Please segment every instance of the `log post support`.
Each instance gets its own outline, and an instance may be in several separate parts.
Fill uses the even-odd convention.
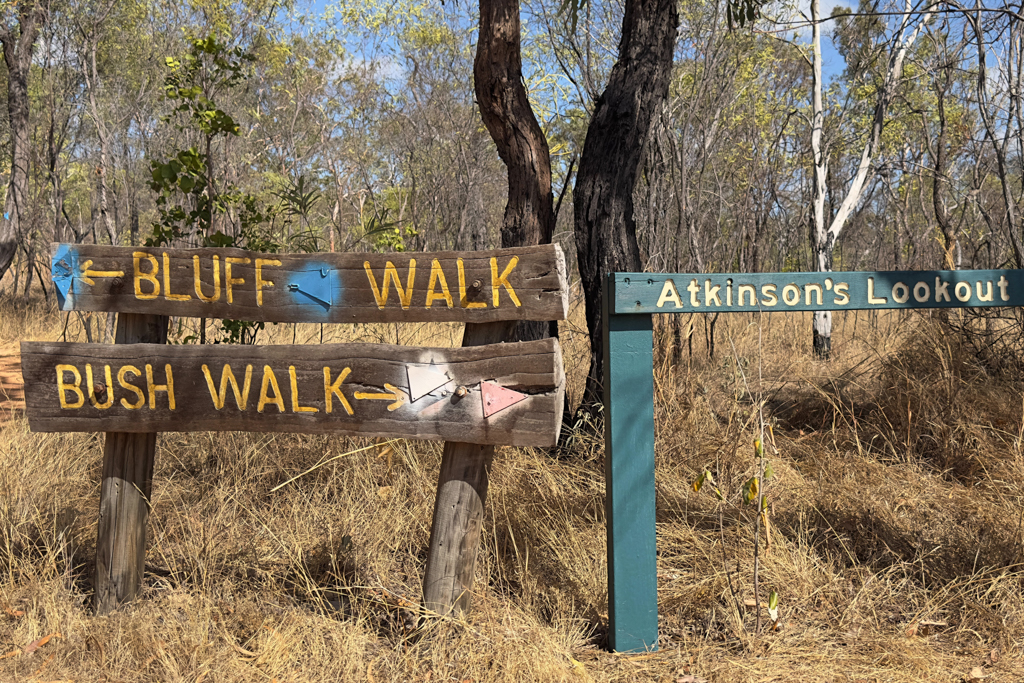
[[[98,527],[94,608],[97,615],[109,613],[123,603],[133,600],[141,588],[156,442],[156,433],[107,433],[105,441]],[[120,313],[118,317],[115,343],[166,343],[168,320],[165,316]],[[113,387],[107,387],[105,391],[113,391]]]
[[[489,474],[495,446],[450,442],[445,442],[436,496],[423,589],[423,607],[438,614],[465,613],[470,607],[472,586],[487,493]],[[467,324],[464,332],[463,347],[508,341],[515,328],[516,321],[505,321],[495,323]]]
[[[610,273],[604,287],[602,324],[603,336],[606,514],[609,628],[609,649],[622,652],[657,649],[658,627],[656,565],[653,386],[653,345],[652,316],[648,314],[610,314],[614,301],[614,275]]]

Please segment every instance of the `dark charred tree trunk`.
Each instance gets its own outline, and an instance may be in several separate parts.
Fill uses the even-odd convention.
[[[553,235],[554,221],[549,146],[529,103],[522,76],[520,6],[518,0],[480,0],[480,29],[474,68],[475,90],[483,121],[496,145],[500,157],[508,169],[508,196],[501,232],[501,247],[527,246],[550,243]],[[541,322],[521,322],[516,330],[519,340],[539,339],[548,335],[548,324]]]
[[[947,173],[949,164],[948,153],[948,127],[945,106],[945,97],[949,82],[949,65],[944,65],[935,79],[936,106],[938,118],[938,129],[933,156],[934,165],[932,189],[932,201],[935,218],[943,237],[943,261],[942,268],[946,270],[957,270],[957,261],[955,257],[957,242],[957,231],[947,207],[946,197],[948,192],[949,180]]]
[[[627,0],[617,61],[612,70],[608,85],[598,101],[588,130],[574,192],[574,225],[578,262],[585,298],[585,307],[591,347],[591,363],[581,409],[589,412],[601,401],[602,353],[601,306],[603,279],[608,272],[641,270],[642,266],[637,239],[632,195],[654,116],[667,97],[679,18],[676,0]]]
[[[15,255],[28,209],[30,148],[28,79],[32,61],[34,46],[46,14],[45,0],[26,0],[17,8],[18,24],[0,22],[0,41],[8,73],[8,109],[11,134],[12,162],[10,182],[7,192],[4,211],[9,215],[9,219],[0,219],[0,281],[9,269]]]

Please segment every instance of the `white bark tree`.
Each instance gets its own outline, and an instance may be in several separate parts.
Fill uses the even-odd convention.
[[[811,145],[814,168],[814,188],[812,204],[813,230],[813,251],[818,272],[831,272],[833,267],[833,252],[836,241],[861,199],[879,151],[881,136],[889,106],[901,77],[907,53],[923,29],[933,17],[936,5],[932,3],[918,16],[915,27],[911,0],[905,0],[905,8],[890,42],[888,59],[883,83],[877,92],[872,124],[854,176],[840,206],[830,221],[826,221],[825,206],[829,168],[827,155],[822,138],[824,115],[822,83],[822,60],[819,0],[811,0],[812,44],[812,120]],[[831,351],[831,331],[832,317],[830,311],[816,311],[813,320],[813,347],[817,357],[828,358]]]

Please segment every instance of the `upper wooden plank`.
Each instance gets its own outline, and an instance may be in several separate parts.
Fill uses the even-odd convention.
[[[557,245],[474,252],[265,254],[230,248],[174,249],[56,244],[53,248],[52,275],[62,310],[108,311],[275,322],[419,322],[440,321],[478,323],[505,320],[562,320],[568,312],[565,256]]]
[[[27,417],[32,430],[131,432],[195,431],[303,432],[451,440],[472,443],[552,447],[557,441],[564,398],[564,374],[557,340],[548,340],[447,349],[368,344],[252,346],[214,345],[193,346],[142,344],[110,345],[24,342],[21,346]]]
[[[929,308],[954,308],[1008,306],[1024,306],[1024,270],[965,270],[961,271],[899,271],[877,272],[676,274],[656,273],[612,273],[612,313],[619,314],[747,312]]]

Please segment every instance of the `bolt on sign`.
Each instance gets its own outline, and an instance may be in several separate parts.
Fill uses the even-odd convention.
[[[605,458],[609,612],[609,645],[615,651],[639,651],[657,648],[658,631],[655,518],[653,376],[653,313],[684,313],[749,312],[1024,306],[1024,270],[971,270],[965,271],[902,271],[880,272],[687,274],[661,273],[614,273],[607,276],[603,292]]]
[[[557,443],[563,406],[565,378],[557,339],[501,344],[517,320],[548,321],[565,319],[568,311],[565,258],[557,245],[486,251],[385,254],[264,254],[235,249],[168,249],[57,244],[52,250],[52,276],[61,310],[119,312],[116,345],[26,342],[21,345],[27,418],[34,431],[107,431],[98,535],[96,610],[103,613],[134,597],[141,584],[156,432],[166,431],[219,431],[296,432],[447,440],[438,499],[446,474],[475,468],[448,458],[487,462],[495,445],[551,447]],[[306,323],[467,322],[464,348],[450,349],[368,344],[241,346],[165,344],[168,316]],[[467,515],[466,509],[447,504],[436,506],[430,553],[457,550],[465,557],[428,557],[425,603],[447,609],[455,598],[431,599],[427,585],[448,585],[459,595],[468,594],[472,578],[460,569],[474,564],[478,541],[471,531],[442,516]],[[486,480],[474,504],[482,511]]]

